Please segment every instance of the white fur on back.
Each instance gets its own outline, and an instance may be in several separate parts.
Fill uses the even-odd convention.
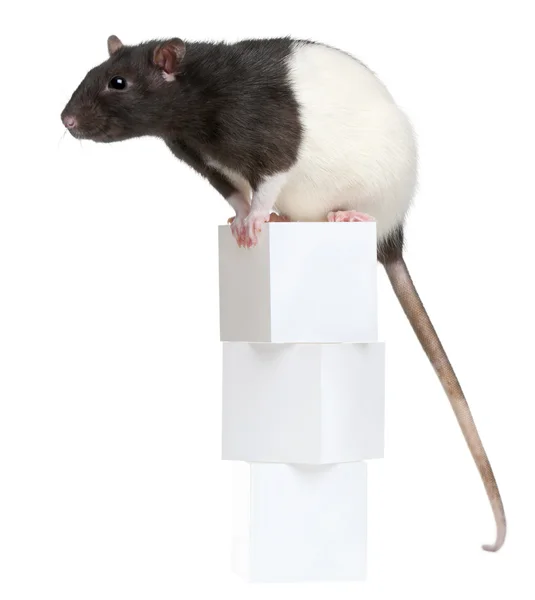
[[[304,135],[297,162],[289,172],[288,179],[276,202],[276,208],[291,220],[306,221],[325,220],[328,212],[334,210],[356,210],[370,214],[377,220],[377,234],[380,239],[403,220],[413,196],[416,182],[417,150],[411,126],[407,118],[397,106],[384,86],[374,74],[355,59],[338,50],[315,44],[296,43],[289,66],[292,86],[299,102]]]

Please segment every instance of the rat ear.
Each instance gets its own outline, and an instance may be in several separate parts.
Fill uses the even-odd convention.
[[[117,36],[113,35],[112,35],[108,38],[107,43],[108,51],[110,56],[114,54],[116,52],[123,47],[123,45],[121,41]]]
[[[155,49],[153,55],[153,61],[155,65],[161,68],[165,79],[170,80],[174,79],[174,75],[179,71],[179,66],[185,55],[186,49],[185,43],[180,38],[174,38],[158,45]]]

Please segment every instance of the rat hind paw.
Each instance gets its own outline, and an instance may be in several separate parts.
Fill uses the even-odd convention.
[[[333,211],[328,214],[328,222],[372,222],[376,220],[373,217],[365,213],[355,211]]]

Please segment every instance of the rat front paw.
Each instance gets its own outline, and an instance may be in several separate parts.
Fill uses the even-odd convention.
[[[262,224],[266,222],[286,222],[288,219],[275,213],[269,215],[237,216],[229,218],[228,221],[231,227],[231,231],[239,246],[242,247],[251,247],[257,244],[258,239],[257,235],[261,230]]]
[[[243,220],[245,231],[244,246],[248,248],[254,247],[258,242],[258,235],[261,231],[262,225],[270,220],[270,213],[251,213]]]
[[[246,236],[245,217],[236,215],[232,220],[229,219],[231,230],[233,236],[236,240],[239,247],[244,247],[245,245]]]

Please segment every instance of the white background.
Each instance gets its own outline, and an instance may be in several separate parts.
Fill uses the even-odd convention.
[[[534,104],[534,42],[529,2],[337,0],[317,4],[292,1],[143,2],[93,0],[87,3],[60,2],[4,3],[0,20],[1,67],[0,292],[0,596],[1,600],[166,599],[232,596],[237,599],[352,598],[504,598],[518,585],[514,598],[533,598],[532,567],[535,543],[533,334]],[[220,460],[221,347],[218,337],[217,228],[232,212],[206,183],[174,159],[160,141],[145,139],[113,145],[81,144],[63,134],[59,113],[87,70],[106,58],[106,37],[114,33],[130,44],[149,38],[178,35],[188,39],[230,39],[286,34],[317,39],[353,52],[379,74],[411,117],[419,136],[421,159],[420,188],[407,230],[407,263],[462,382],[501,488],[510,526],[506,545],[496,556],[482,552],[479,544],[493,542],[494,524],[483,488],[445,397],[381,272],[380,285],[381,335],[387,342],[387,419],[385,460],[370,463],[369,576],[364,584],[246,585],[229,571],[231,465]]]

